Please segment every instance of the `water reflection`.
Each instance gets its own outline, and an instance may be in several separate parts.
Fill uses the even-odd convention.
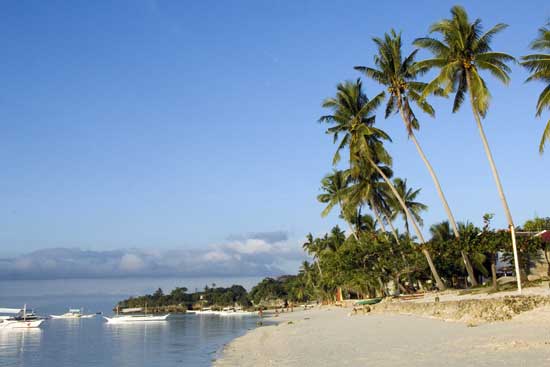
[[[26,365],[26,361],[33,358],[33,354],[40,349],[43,333],[42,329],[24,329],[0,330],[0,361],[2,361],[2,365],[18,365],[22,366]]]

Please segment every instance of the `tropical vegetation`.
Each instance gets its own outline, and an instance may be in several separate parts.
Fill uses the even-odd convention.
[[[523,229],[514,224],[497,167],[482,122],[489,112],[491,94],[484,73],[505,84],[509,83],[514,56],[492,49],[492,40],[508,26],[500,23],[484,31],[480,19],[471,19],[463,7],[453,6],[450,18],[436,22],[430,27],[428,36],[415,39],[410,52],[405,52],[401,33],[392,29],[381,37],[372,38],[377,50],[372,64],[353,68],[382,87],[369,99],[361,78],[338,83],[335,95],[322,101],[322,107],[329,111],[319,119],[336,145],[332,172],[322,179],[318,201],[326,205],[322,213],[323,218],[336,209],[349,230],[343,231],[336,225],[327,235],[316,238],[309,233],[303,247],[313,261],[303,263],[299,275],[304,293],[311,298],[334,300],[342,291],[351,296],[370,297],[429,288],[468,287],[483,283],[497,289],[497,276],[515,273],[519,289],[534,262],[540,260],[542,253],[550,266],[547,242],[533,230],[550,228],[544,219],[538,218],[526,222]],[[416,109],[430,117],[435,117],[435,110],[428,100],[431,96],[452,98],[452,111],[456,112],[468,100],[509,226],[504,230],[491,229],[492,214],[484,214],[482,229],[470,223],[456,221],[436,173],[416,135],[420,127],[420,118]],[[410,187],[408,179],[396,176],[387,146],[393,140],[382,128],[376,114],[384,102],[383,116],[387,118],[399,113],[408,138],[414,145],[431,177],[448,219],[430,226],[431,239],[426,240],[421,229],[423,212],[429,208],[420,201],[421,190]],[[550,107],[550,56],[546,53],[550,48],[550,31],[543,26],[531,47],[541,53],[525,56],[522,63],[532,74],[527,81],[544,81],[546,85],[537,102],[537,116]],[[540,143],[541,153],[550,134],[550,120]],[[432,55],[424,59],[418,57],[423,50]],[[435,75],[431,80],[421,80],[425,75]]]

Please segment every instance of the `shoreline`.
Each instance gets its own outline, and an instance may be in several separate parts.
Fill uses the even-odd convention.
[[[443,360],[447,367],[473,365],[493,367],[543,365],[550,363],[550,304],[542,303],[531,309],[526,309],[510,319],[506,318],[473,324],[466,319],[447,319],[423,313],[404,314],[396,308],[392,310],[379,309],[365,314],[350,315],[352,309],[328,306],[282,314],[269,326],[260,326],[233,340],[223,348],[217,359],[213,363],[213,367],[240,366],[349,366],[372,364],[383,366],[441,366]],[[492,302],[499,297],[492,297],[486,300],[478,300],[481,304]],[[408,305],[420,302],[402,302]],[[507,297],[500,297],[503,304]]]

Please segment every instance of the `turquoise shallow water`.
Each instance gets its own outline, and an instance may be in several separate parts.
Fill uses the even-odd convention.
[[[102,318],[75,320],[47,320],[39,330],[26,330],[0,331],[0,366],[22,366],[26,367],[61,366],[135,367],[144,366],[166,367],[177,366],[208,366],[225,344],[256,326],[257,317],[222,317],[214,315],[180,315],[167,322],[120,325],[106,324]],[[169,290],[172,282],[191,288],[193,281],[203,285],[204,279],[184,280],[162,279],[95,280],[87,290],[81,287],[89,281],[18,281],[12,282],[0,281],[0,307],[19,307],[26,302],[42,315],[63,313],[70,307],[84,307],[86,312],[92,313],[101,311],[109,314],[114,304],[123,297],[150,292],[163,285]],[[249,288],[257,279],[216,280],[216,284],[223,286],[234,284],[241,284]],[[108,291],[99,295],[102,288]],[[131,291],[122,295],[123,290]]]

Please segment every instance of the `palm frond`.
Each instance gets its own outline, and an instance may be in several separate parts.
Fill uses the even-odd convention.
[[[546,144],[549,139],[550,141],[550,120],[549,120],[543,132],[539,146],[539,150],[540,154],[544,153],[545,144]]]
[[[541,93],[538,99],[536,109],[537,109],[536,116],[540,116],[543,110],[543,109],[547,108],[546,109],[550,108],[550,83]]]

